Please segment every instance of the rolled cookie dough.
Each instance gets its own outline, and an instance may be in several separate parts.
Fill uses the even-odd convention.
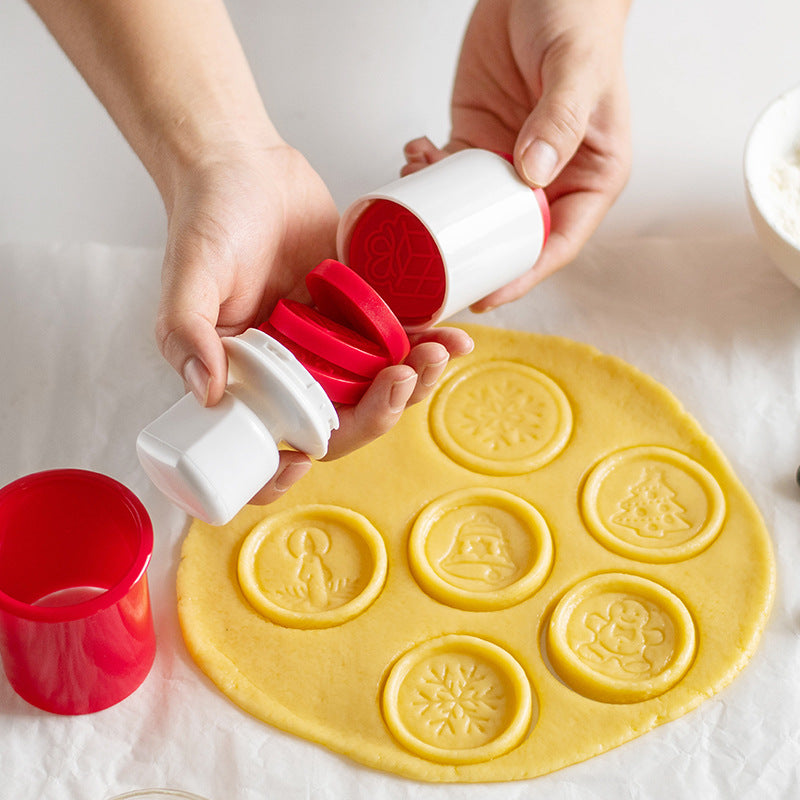
[[[430,401],[408,410],[392,433],[339,461],[319,464],[284,498],[270,507],[248,507],[221,529],[195,521],[184,544],[178,579],[179,615],[187,646],[199,666],[235,704],[264,721],[376,768],[428,781],[495,781],[530,778],[597,755],[683,714],[729,683],[751,657],[766,621],[774,593],[774,563],[769,536],[757,509],[717,447],[665,388],[631,366],[585,345],[552,337],[468,325],[477,345],[472,355],[453,364]]]

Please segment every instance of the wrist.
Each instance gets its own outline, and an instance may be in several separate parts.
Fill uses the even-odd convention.
[[[181,174],[221,150],[246,143],[279,144],[280,138],[270,122],[243,51],[222,0],[135,0],[30,0],[32,4],[110,114],[154,180],[167,203]]]
[[[170,213],[177,190],[194,176],[210,173],[224,163],[252,161],[267,149],[287,146],[265,113],[257,115],[250,111],[247,115],[230,112],[214,115],[204,113],[163,122],[150,138],[151,144],[146,152],[139,152],[140,157],[155,183],[166,209]]]

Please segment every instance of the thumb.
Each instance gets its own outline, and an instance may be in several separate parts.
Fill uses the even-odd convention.
[[[548,185],[571,159],[579,147],[586,133],[588,122],[596,101],[595,81],[590,63],[576,52],[576,48],[567,47],[557,53],[546,55],[541,67],[542,94],[520,130],[514,149],[515,164],[524,180],[532,186],[543,187]]]
[[[182,378],[187,387],[204,407],[214,405],[222,398],[227,379],[227,357],[216,329],[216,322],[219,311],[219,301],[215,290],[203,285],[202,270],[194,270],[187,264],[177,266],[169,262],[169,257],[165,261],[162,283],[162,292],[156,326],[156,337],[160,352]]]

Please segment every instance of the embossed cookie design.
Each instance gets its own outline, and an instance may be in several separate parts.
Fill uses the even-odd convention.
[[[558,675],[570,687],[595,700],[613,703],[632,703],[662,694],[682,678],[694,659],[696,637],[694,623],[683,602],[666,588],[648,579],[626,574],[603,574],[586,579],[565,594],[556,607],[547,630],[548,655]]]
[[[254,608],[270,620],[289,627],[316,628],[338,625],[363,612],[381,591],[386,575],[387,561],[384,543],[378,531],[362,516],[348,509],[322,505],[302,507],[264,520],[252,530],[241,547],[238,562],[238,574],[241,590]]]
[[[467,489],[453,492],[434,501],[421,512],[413,527],[409,541],[409,558],[413,573],[424,590],[442,603],[470,610],[490,610],[512,606],[526,599],[542,585],[551,567],[553,555],[552,539],[545,520],[536,509],[520,497],[499,489]]]
[[[704,467],[679,452],[664,447],[645,446],[626,449],[613,454],[601,461],[590,474],[582,495],[582,508],[589,530],[608,548],[627,557],[649,562],[668,562],[689,558],[707,547],[718,534],[725,516],[725,499],[717,482]]]
[[[729,684],[750,659],[764,630],[775,591],[775,566],[770,537],[760,513],[723,453],[666,388],[619,359],[567,339],[465,325],[476,343],[474,352],[452,364],[434,396],[407,409],[391,432],[340,459],[315,463],[308,475],[269,507],[248,506],[224,527],[194,521],[183,545],[177,588],[180,623],[188,649],[200,667],[229,699],[264,722],[376,769],[424,781],[476,783],[528,779],[590,759],[685,714]]]
[[[521,474],[542,467],[558,455],[567,443],[572,427],[572,415],[569,402],[560,387],[549,377],[528,365],[511,361],[493,361],[474,364],[459,371],[449,379],[437,393],[431,405],[430,418],[431,432],[436,442],[449,457],[466,468],[489,475],[506,475]]]
[[[474,763],[491,759],[514,748],[526,734],[532,720],[534,699],[526,674],[517,661],[506,651],[497,645],[473,636],[452,634],[419,645],[399,659],[391,670],[382,695],[383,712],[388,727],[401,744],[418,755],[442,763]]]

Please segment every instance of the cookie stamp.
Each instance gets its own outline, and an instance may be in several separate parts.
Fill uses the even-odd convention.
[[[385,721],[393,735],[402,745],[423,758],[443,763],[462,764],[487,761],[511,750],[526,736],[533,716],[534,697],[524,670],[511,654],[497,645],[474,636],[451,634],[420,644],[400,658],[392,668],[383,691],[382,704]]]
[[[249,533],[240,550],[238,561],[239,586],[252,607],[269,620],[284,626],[302,628],[324,628],[342,624],[365,611],[382,590],[387,570],[387,556],[382,536],[366,518],[352,510],[330,505],[310,505],[291,510],[265,519]]]
[[[528,365],[512,361],[497,360],[476,363],[455,373],[436,394],[431,404],[429,421],[433,438],[444,453],[460,465],[477,472],[492,475],[518,475],[543,467],[557,456],[567,444],[572,430],[572,411],[568,400],[562,389],[548,376]]]
[[[518,496],[503,490],[471,488],[450,493],[435,500],[423,509],[414,524],[409,541],[409,559],[414,576],[426,592],[442,603],[467,610],[495,610],[509,607],[525,600],[543,584],[551,568],[553,556],[552,538],[545,519],[534,507]]]

